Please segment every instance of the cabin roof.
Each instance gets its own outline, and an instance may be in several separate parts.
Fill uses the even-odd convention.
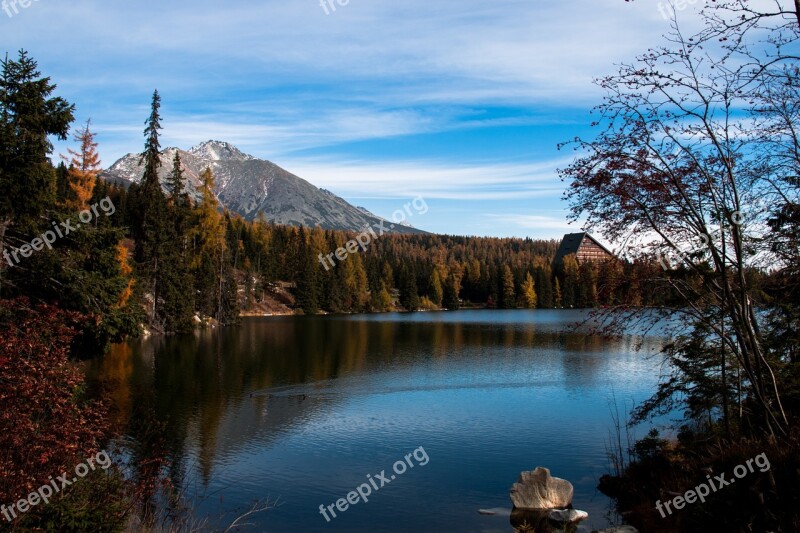
[[[612,257],[614,256],[614,254],[587,232],[580,232],[576,233],[571,233],[564,236],[558,249],[554,260],[554,264],[558,264],[562,262],[565,256],[571,254],[577,254],[578,250],[585,239],[589,239]]]

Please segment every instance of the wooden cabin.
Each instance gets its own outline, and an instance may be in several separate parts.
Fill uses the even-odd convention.
[[[566,255],[575,254],[578,263],[586,261],[602,261],[616,257],[606,248],[587,232],[566,234],[562,240],[555,257],[554,261],[554,265],[560,265]]]

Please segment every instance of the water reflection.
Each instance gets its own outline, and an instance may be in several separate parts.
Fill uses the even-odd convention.
[[[603,526],[606,500],[595,493],[593,479],[605,469],[604,444],[609,415],[606,402],[610,395],[644,398],[655,381],[654,363],[632,349],[634,338],[610,339],[576,333],[574,323],[582,314],[572,311],[476,311],[449,313],[347,317],[295,317],[246,320],[240,327],[207,331],[183,337],[157,337],[113,348],[106,358],[88,363],[88,373],[97,392],[113,405],[113,421],[131,437],[135,454],[164,453],[176,484],[182,484],[187,495],[222,493],[225,498],[197,501],[198,511],[215,518],[261,497],[281,495],[286,505],[255,519],[259,527],[275,531],[374,531],[375,520],[389,520],[396,531],[429,530],[432,526],[459,531],[510,531],[508,522],[476,515],[479,507],[508,506],[508,489],[520,471],[545,466],[576,484],[576,505],[591,512],[593,524]],[[370,504],[328,525],[315,514],[318,505],[346,495],[356,480],[395,459],[396,450],[422,445],[431,452],[431,470],[398,484]],[[654,339],[644,350],[651,353],[659,346]]]

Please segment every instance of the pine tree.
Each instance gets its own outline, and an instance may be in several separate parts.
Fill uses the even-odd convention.
[[[349,310],[357,312],[368,311],[369,297],[367,277],[360,254],[356,253],[351,255],[343,264],[343,270],[345,274],[346,291],[350,297]]]
[[[176,149],[173,161],[173,168],[168,180],[168,186],[171,197],[174,203],[178,203],[184,193],[184,181],[182,164],[179,153]]]
[[[37,63],[23,50],[16,61],[6,58],[2,63],[2,76],[0,80],[0,250],[4,250],[10,236],[17,242],[29,242],[31,237],[40,233],[42,217],[46,209],[53,204],[55,185],[55,172],[48,158],[53,148],[47,136],[53,135],[62,140],[66,140],[73,117],[74,107],[61,97],[50,97],[57,86],[50,83],[50,77],[41,77]],[[0,260],[0,289],[2,289],[5,270],[8,266],[5,260]]]
[[[226,232],[224,220],[218,211],[218,201],[213,191],[215,186],[214,175],[212,169],[208,168],[201,173],[200,178],[202,182],[200,203],[194,211],[195,215],[195,223],[190,232],[190,236],[193,248],[193,258],[191,265],[195,280],[197,294],[199,294],[198,307],[206,316],[217,316],[220,312],[222,293],[220,289],[221,278],[225,276],[225,269],[224,264],[226,248]]]
[[[563,308],[563,304],[562,295],[560,284],[558,277],[555,277],[554,284],[554,306],[557,310]]]
[[[160,151],[159,132],[162,128],[160,122],[160,96],[156,90],[152,99],[151,114],[146,122],[145,137],[145,149],[139,162],[145,165],[140,187],[137,193],[137,204],[136,222],[132,229],[136,242],[135,257],[140,278],[146,290],[150,292],[152,309],[149,314],[149,323],[155,327],[163,330],[164,325],[159,308],[161,295],[159,289],[159,278],[167,228],[167,203],[161,187],[159,176],[160,160]]]
[[[87,120],[86,125],[75,133],[74,140],[80,145],[78,150],[67,149],[70,156],[70,164],[67,175],[68,183],[74,197],[74,201],[67,202],[68,207],[76,211],[81,211],[87,209],[98,177],[101,170],[101,163],[97,148],[98,144],[94,140],[96,134],[90,130],[91,121]]]
[[[224,247],[221,251],[220,265],[218,305],[215,317],[221,325],[228,325],[237,323],[239,319],[238,286],[234,268],[231,259],[231,254],[226,254],[226,250]]]
[[[162,191],[159,176],[159,169],[161,165],[159,131],[162,129],[160,113],[161,99],[157,89],[153,94],[151,106],[151,114],[146,122],[147,127],[144,132],[146,138],[145,149],[140,158],[140,164],[144,163],[144,171],[142,181],[142,186],[145,191]]]
[[[430,278],[428,295],[431,301],[438,307],[442,307],[443,295],[443,291],[440,274],[438,268],[434,268]]]
[[[522,292],[523,306],[529,309],[537,308],[537,295],[535,290],[535,286],[533,278],[530,273],[527,273],[525,280],[522,287]]]
[[[57,205],[66,206],[70,200],[74,200],[72,190],[69,184],[68,169],[64,161],[61,160],[55,170],[56,176],[56,193]]]
[[[56,172],[49,159],[52,149],[48,136],[52,135],[66,141],[75,108],[62,98],[51,98],[55,85],[39,74],[36,62],[22,50],[18,61],[3,60],[0,84],[0,250],[10,238],[17,243],[26,242],[52,228],[47,220],[67,220],[77,213],[59,211],[65,198],[72,193],[69,183],[69,170],[62,163]],[[109,216],[95,216],[93,225],[88,224],[27,259],[23,269],[14,269],[14,290],[40,301],[58,301],[62,308],[79,311],[93,319],[84,323],[81,338],[82,347],[102,348],[108,340],[117,340],[136,331],[136,308],[127,305],[126,291],[132,279],[119,262],[117,249],[123,233],[113,226]],[[76,160],[77,167],[90,174],[100,165],[88,125],[84,132],[81,154]],[[94,186],[85,183],[81,188],[83,208],[91,200],[101,200],[93,195]],[[5,261],[0,261],[0,277],[3,273]]]
[[[172,332],[187,332],[194,328],[193,319],[196,306],[194,283],[191,267],[192,257],[189,239],[189,228],[191,224],[191,202],[183,187],[183,171],[177,151],[173,163],[173,168],[168,180],[171,193],[167,206],[167,216],[163,238],[164,242],[162,260],[160,297],[162,302],[162,314],[165,330]]]
[[[534,270],[534,283],[537,290],[537,308],[554,308],[554,303],[552,281],[552,274],[549,266],[545,265],[546,266],[537,266]]]
[[[388,311],[392,309],[392,297],[384,281],[382,279],[380,283],[380,288],[378,294],[378,311]]]
[[[503,265],[501,284],[502,282],[501,292],[501,306],[504,308],[511,309],[516,307],[516,300],[514,278],[512,271],[508,265]]]
[[[460,303],[458,295],[457,282],[452,274],[448,278],[444,288],[442,305],[449,310],[458,310],[460,307]]]
[[[593,261],[586,261],[579,266],[579,278],[577,304],[581,308],[593,307],[597,305],[597,270]]]
[[[415,274],[413,264],[405,266],[401,271],[400,278],[400,304],[408,311],[415,311],[419,308],[420,304]]]
[[[615,305],[622,303],[621,300],[620,288],[623,282],[623,268],[621,262],[615,258],[602,262],[598,275],[598,299],[601,304],[608,305]]]
[[[390,290],[395,287],[394,271],[391,266],[388,262],[384,262],[382,267],[381,278],[387,289]]]
[[[307,314],[315,314],[319,311],[320,299],[320,270],[323,268],[315,257],[315,249],[312,247],[305,228],[300,228],[300,233],[301,245],[299,248],[301,269],[298,271],[296,280],[297,288],[297,305]]]
[[[579,267],[574,254],[570,254],[564,257],[563,264],[564,278],[562,293],[562,304],[564,308],[574,308],[577,303],[579,276]]]

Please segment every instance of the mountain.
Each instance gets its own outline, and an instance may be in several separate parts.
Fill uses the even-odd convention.
[[[269,161],[258,159],[243,152],[229,143],[218,141],[207,141],[186,151],[173,147],[164,149],[161,154],[160,180],[166,192],[166,178],[172,170],[175,152],[179,153],[184,170],[187,192],[195,199],[199,199],[201,182],[199,176],[205,168],[210,167],[214,173],[216,181],[215,193],[223,206],[249,220],[253,220],[262,215],[269,221],[280,224],[342,230],[363,231],[366,225],[379,224],[383,219],[360,207],[356,207],[330,192],[315,186]],[[128,154],[116,162],[101,175],[108,181],[125,186],[140,182],[143,171],[139,154]],[[392,231],[399,233],[425,233],[410,226],[397,224]],[[390,224],[384,224],[388,231]]]

